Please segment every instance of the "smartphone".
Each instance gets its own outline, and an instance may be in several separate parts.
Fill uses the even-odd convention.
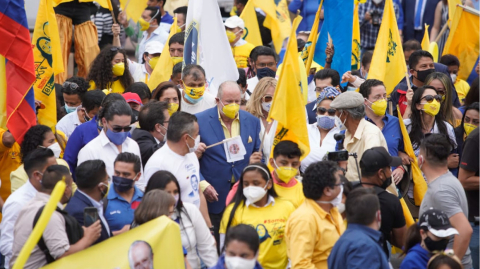
[[[91,225],[99,219],[98,211],[97,208],[93,207],[86,207],[84,210],[84,225],[85,227],[89,227]]]
[[[349,156],[348,153],[348,151],[344,150],[339,151],[329,152],[327,158],[330,161],[336,161],[334,162],[343,161],[347,161]]]

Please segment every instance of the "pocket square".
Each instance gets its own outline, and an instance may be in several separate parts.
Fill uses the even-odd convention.
[[[248,142],[249,143],[253,142],[252,141],[251,135],[250,137],[249,135]]]

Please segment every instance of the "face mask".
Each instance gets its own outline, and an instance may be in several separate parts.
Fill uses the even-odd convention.
[[[341,131],[346,130],[345,121],[346,123],[346,117],[343,123],[340,118],[341,117],[335,116],[335,124],[340,130]],[[340,116],[341,116],[343,112],[341,112]]]
[[[174,103],[169,103],[168,106],[168,111],[170,115],[170,116],[174,113],[178,111],[179,105],[180,104]]]
[[[428,235],[424,240],[425,245],[430,252],[438,251],[442,251],[445,250],[449,242],[449,239],[442,239],[438,241],[436,241],[432,240]]]
[[[197,149],[199,145],[200,141],[200,135],[197,136],[195,140],[194,138],[189,135],[188,136],[195,141],[194,147],[190,148],[190,147],[187,142],[186,144],[189,150],[189,153],[195,152]]]
[[[340,191],[338,195],[333,200],[329,201],[317,201],[318,203],[327,204],[332,204],[332,206],[336,207],[341,203],[343,196],[343,185],[340,185]]]
[[[263,68],[257,69],[257,76],[258,80],[260,80],[265,77],[270,77],[275,78],[276,72],[271,69],[267,67]]]
[[[134,181],[136,177],[134,179],[130,179],[117,176],[112,176],[112,180],[115,188],[118,192],[123,193],[133,188],[135,181]]]
[[[226,33],[229,43],[233,43],[234,42],[236,38],[236,34],[231,31],[227,30]]]
[[[340,203],[337,207],[338,210],[340,214],[344,213],[346,208],[344,203]]]
[[[258,201],[262,198],[264,197],[267,192],[268,180],[267,182],[263,188],[262,187],[254,186],[249,186],[243,189],[243,193],[246,198],[248,202],[252,204]]]
[[[277,165],[275,160],[274,159],[274,163],[277,168],[276,167],[275,171],[279,179],[285,183],[287,183],[288,184],[291,179],[297,175],[298,171],[298,170],[292,167],[286,167],[282,166],[280,167]]]
[[[165,132],[163,135],[162,133],[163,137],[163,142],[165,143],[167,140],[167,130],[168,132],[167,128],[166,128],[162,125],[159,126],[166,131]]]
[[[369,107],[374,113],[375,115],[380,116],[384,116],[386,111],[387,105],[387,101],[384,99],[378,100],[374,102],[373,103],[366,99],[371,105],[371,107]]]
[[[417,79],[422,82],[425,82],[427,76],[432,73],[435,72],[435,69],[429,69],[425,70],[419,71],[417,69],[417,75],[416,79]]]
[[[173,194],[175,201],[175,208],[177,206],[179,198],[179,194],[175,194],[174,196]]]
[[[118,63],[112,66],[112,69],[113,75],[118,76],[123,76],[125,69],[125,65],[122,61],[121,63]]]
[[[243,257],[235,257],[225,256],[225,264],[227,269],[252,269],[255,267],[256,263],[256,259],[250,259],[252,260],[241,258]]]
[[[84,118],[85,122],[87,122],[91,120],[91,119],[88,115],[85,109],[83,109],[84,113],[85,113]]]
[[[392,177],[390,176],[391,177],[386,177],[386,174],[382,171],[384,174],[386,178],[383,182],[381,186],[379,186],[383,189],[387,189],[392,183]]]
[[[142,18],[139,18],[138,21],[140,25],[140,29],[141,31],[145,31],[149,29],[150,27],[150,23],[146,21]]]
[[[469,123],[464,123],[464,129],[466,136],[469,136],[470,133],[478,127],[474,125]]]
[[[425,103],[422,110],[429,115],[434,117],[435,116],[439,113],[440,108],[441,104],[438,101],[434,100],[430,103]]]
[[[335,124],[335,116],[319,115],[317,117],[317,126],[322,129],[327,130],[329,130],[333,128]]]
[[[454,73],[450,74],[451,78],[453,83],[455,83],[457,78],[457,74],[452,74]]]
[[[118,146],[118,145],[122,145],[124,141],[125,141],[127,137],[129,132],[114,132],[107,128],[106,129],[106,135],[111,142]]]
[[[61,151],[62,151],[59,144],[57,143],[59,142],[55,142],[55,143],[50,145],[50,146],[47,147],[52,150],[55,156],[55,158],[59,158]]]
[[[421,170],[424,163],[424,159],[423,155],[419,155],[418,158],[417,162],[420,170]]]
[[[183,57],[171,57],[172,60],[174,65],[178,63],[183,62]]]
[[[269,103],[263,102],[262,103],[262,109],[267,112],[269,112],[272,104],[272,102],[267,102]]]
[[[77,107],[71,107],[66,104],[65,103],[65,107],[64,105],[66,113],[68,114],[76,111]]]
[[[156,65],[158,62],[160,57],[158,56],[159,57],[154,57],[150,59],[149,60],[148,64],[152,69],[153,70],[154,70]]]
[[[347,89],[347,91],[356,91],[356,88],[354,87],[348,86]]]
[[[230,103],[232,104],[224,105],[220,100],[220,102],[223,106],[222,111],[224,115],[231,119],[234,119],[238,112],[240,107],[239,105],[235,103]]]
[[[104,183],[100,183],[99,186],[102,198],[102,199],[106,198],[106,197],[108,194],[108,185],[107,185]],[[103,191],[100,187],[100,186],[104,186],[106,187],[106,191]]]
[[[189,98],[196,100],[200,99],[204,94],[205,90],[205,86],[197,87],[188,87],[188,86],[184,84],[184,91]]]

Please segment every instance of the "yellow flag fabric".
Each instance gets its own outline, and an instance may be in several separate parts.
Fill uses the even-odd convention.
[[[297,16],[294,20],[283,63],[283,67],[280,73],[272,105],[268,117],[268,121],[277,120],[278,124],[275,134],[270,157],[273,157],[273,149],[281,140],[289,140],[297,143],[303,153],[303,157],[307,156],[310,151],[306,117],[305,103],[301,91],[301,76],[299,67],[300,63],[299,60],[296,36],[296,30],[302,18],[301,16]]]
[[[80,3],[94,2],[94,1],[104,8],[109,9],[109,7],[108,2],[112,0],[79,0]],[[53,0],[53,6],[55,7],[62,3],[71,2],[74,0]]]
[[[128,17],[128,18],[132,19],[135,23],[137,23],[143,12],[146,9],[148,0],[120,0],[120,3],[121,9],[125,11]],[[109,0],[101,0],[104,1],[111,1]],[[104,7],[107,8],[109,7]]]
[[[319,7],[318,7],[314,22],[307,42],[308,46],[306,45],[304,51],[305,49],[306,53],[302,52],[303,56],[304,55],[306,54],[308,58],[305,62],[305,68],[307,76],[310,72],[311,67],[314,56],[315,46],[316,48],[316,43],[318,39],[319,31],[319,24],[321,11],[323,4],[323,0],[321,0]]]
[[[400,201],[403,211],[406,222],[406,224],[407,228],[414,224],[415,224],[415,222],[408,207],[405,202],[402,196],[400,199]]]
[[[3,98],[0,98],[0,128],[5,129],[6,131],[7,127],[6,128],[7,119],[6,99],[7,93],[6,76],[5,57],[2,55],[0,55],[0,96]]]
[[[376,79],[384,81],[388,96],[393,91],[395,86],[404,78],[407,71],[405,59],[402,46],[402,42],[399,33],[392,0],[386,0],[383,15],[383,17],[373,55],[370,69],[368,75],[368,79]]]
[[[134,243],[140,241],[141,244],[148,244],[151,248],[153,252],[153,259],[152,268],[185,268],[179,225],[167,217],[163,216],[132,229],[129,231],[110,238],[100,243],[81,251],[58,260],[44,267],[44,269],[65,268],[75,269],[102,268],[130,268],[130,259],[141,258],[133,255],[130,250]]]
[[[480,29],[479,12],[470,8],[466,7],[457,6],[452,24],[451,30],[444,49],[443,54],[452,54],[457,56],[460,62],[460,68],[458,74],[458,79],[467,80],[471,72],[474,67],[479,56],[479,41],[480,37],[479,33]]]
[[[352,61],[351,65],[352,70],[356,70],[360,68],[360,61],[361,61],[360,57],[361,53],[360,34],[360,28],[358,12],[358,3],[355,5],[353,17],[353,23],[352,44]]]
[[[429,49],[430,44],[430,40],[428,32],[429,25],[425,24],[425,29],[424,36],[421,43],[422,50],[428,51]]]
[[[298,54],[300,78],[300,85],[301,91],[305,104],[305,106],[308,102],[308,79],[306,69],[303,61],[301,52],[298,53]],[[281,75],[281,71],[283,68],[283,63],[278,66],[277,71],[278,77],[280,73]]]
[[[170,55],[168,41],[167,41],[163,49],[158,62],[151,74],[150,78],[147,84],[150,90],[152,91],[162,82],[170,80],[172,74],[174,63]],[[176,33],[179,28],[177,24],[177,17],[174,17],[174,21],[170,29],[170,33],[168,39],[168,40]]]
[[[50,0],[41,0],[39,5],[32,42],[35,66],[36,78],[33,87],[34,89],[35,99],[40,101],[45,105],[45,109],[39,109],[38,116],[38,123],[50,127],[54,132],[57,121],[56,98],[54,83],[54,75],[64,72],[58,28],[52,1]]]
[[[244,21],[245,27],[243,39],[251,44],[255,46],[261,46],[263,45],[262,41],[256,13],[253,1],[249,1],[245,6],[240,16]]]
[[[271,30],[273,44],[278,55],[283,45],[284,40],[288,37],[291,31],[292,27],[289,14],[287,0],[254,0],[255,7],[261,8],[266,14],[266,18],[263,25]]]
[[[416,157],[414,151],[410,138],[402,117],[400,112],[398,116],[402,134],[404,143],[404,148],[405,152],[409,157],[413,159],[411,162],[412,175],[414,187],[413,190],[415,205],[420,206],[420,205],[427,190],[427,184],[418,165],[418,162]],[[397,105],[397,111],[400,111],[398,107]]]
[[[451,21],[453,20],[457,5],[462,5],[462,0],[448,0],[448,14],[449,20],[448,18],[449,26],[451,26]],[[451,30],[451,27],[450,28]]]

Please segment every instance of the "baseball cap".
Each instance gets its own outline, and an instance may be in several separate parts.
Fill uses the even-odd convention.
[[[392,157],[384,147],[375,147],[365,150],[360,161],[360,164],[363,170],[367,172],[374,172],[386,167],[396,167],[402,164],[402,159],[399,157]]]
[[[432,234],[438,237],[443,238],[449,237],[453,235],[459,234],[457,230],[452,226],[447,215],[442,211],[431,208],[424,212],[420,217],[419,222],[419,226],[427,228]]]
[[[138,94],[136,93],[128,92],[121,95],[126,99],[127,103],[132,103],[130,102],[136,103],[140,105],[143,105],[141,100]]]
[[[240,27],[241,29],[245,29],[245,25],[243,20],[237,16],[232,16],[227,19],[224,24],[227,28],[233,28]]]
[[[335,99],[329,106],[335,109],[342,109],[355,108],[360,106],[364,104],[364,100],[363,96],[359,93],[354,91],[349,91],[342,93],[338,96]]]
[[[147,43],[145,47],[145,52],[147,52],[149,54],[155,54],[162,53],[164,46],[165,45],[158,41],[151,41]]]

